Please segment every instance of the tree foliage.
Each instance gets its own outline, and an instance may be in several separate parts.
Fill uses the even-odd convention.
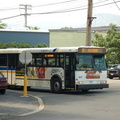
[[[60,29],[72,29],[72,27],[63,27]]]
[[[5,29],[7,26],[7,24],[3,23],[0,21],[0,29]]]
[[[38,48],[47,47],[47,45],[45,44],[38,44],[35,46],[34,46],[30,44],[25,44],[23,40],[22,42],[19,43],[13,42],[4,43],[0,42],[0,49],[13,48]]]
[[[46,44],[42,43],[44,44],[38,44],[34,47],[39,48],[47,47]]]
[[[109,30],[108,31],[106,36],[104,36],[100,34],[95,34],[95,39],[93,41],[93,45],[97,46],[104,47],[107,49],[106,60],[109,64],[119,64],[120,62],[120,32],[119,32],[115,29],[117,29],[117,26],[112,24],[110,24],[111,29]]]
[[[36,26],[34,27],[28,27],[29,30],[40,30],[40,28]]]

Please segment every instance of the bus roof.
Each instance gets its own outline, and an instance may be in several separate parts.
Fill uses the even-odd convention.
[[[87,53],[85,52],[89,53],[87,52],[93,53],[94,52],[98,53],[100,52],[95,50],[101,49],[99,50],[103,50],[103,52],[101,51],[100,53],[106,53],[106,52],[105,48],[101,47],[89,46],[81,46],[79,47],[61,47],[47,48],[48,47],[44,48],[14,48],[0,49],[0,54],[8,54],[6,53],[11,54],[9,53],[13,54],[16,53],[20,53],[24,51],[30,51],[32,53],[42,53],[57,52],[72,52]]]

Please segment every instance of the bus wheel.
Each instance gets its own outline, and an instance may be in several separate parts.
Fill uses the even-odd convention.
[[[89,89],[82,89],[82,93],[83,92],[85,93],[89,91]]]
[[[109,79],[113,79],[113,76],[109,76]]]
[[[61,93],[62,91],[62,84],[60,80],[58,79],[60,78],[54,78],[52,81],[51,88],[52,92],[57,93]]]
[[[1,94],[5,94],[6,90],[4,88],[2,91],[1,89]]]

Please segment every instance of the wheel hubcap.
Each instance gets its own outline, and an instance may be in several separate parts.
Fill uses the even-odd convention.
[[[59,91],[60,87],[60,86],[59,82],[55,82],[54,87],[55,91]]]

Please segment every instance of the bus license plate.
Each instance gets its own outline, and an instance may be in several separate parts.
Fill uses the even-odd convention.
[[[89,81],[90,84],[94,83],[92,82],[94,81]]]

